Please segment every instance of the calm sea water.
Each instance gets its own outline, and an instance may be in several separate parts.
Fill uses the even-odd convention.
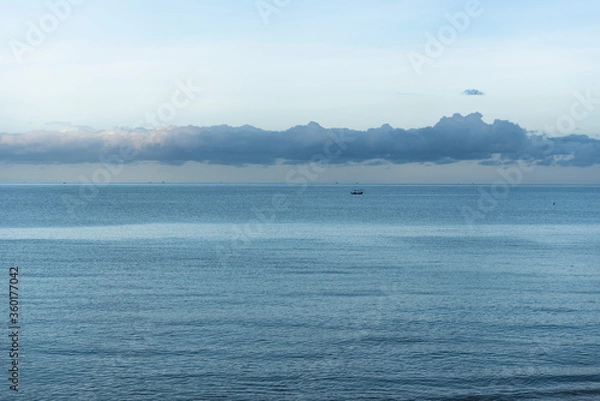
[[[486,197],[477,186],[366,186],[364,196],[350,196],[350,187],[338,185],[309,187],[221,185],[115,185],[95,190],[74,185],[1,185],[0,194],[1,287],[7,292],[10,265],[20,266],[20,399],[36,400],[600,400],[600,187],[525,186],[510,188],[502,200]],[[17,399],[8,388],[8,323],[2,326],[0,399]],[[3,298],[4,322],[8,321],[8,293]]]

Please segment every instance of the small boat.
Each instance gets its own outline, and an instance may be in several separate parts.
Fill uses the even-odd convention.
[[[363,190],[361,189],[355,189],[350,192],[351,195],[361,195],[363,194]]]

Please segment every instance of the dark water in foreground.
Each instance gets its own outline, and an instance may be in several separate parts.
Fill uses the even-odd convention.
[[[62,199],[65,194],[82,200],[80,186],[0,185],[1,288],[8,292],[9,266],[19,265],[20,324],[19,399],[38,400],[600,400],[600,187],[516,187],[502,200],[487,205],[475,186],[367,186],[363,196],[351,196],[346,186],[314,186],[303,191],[287,186],[116,185],[100,189],[69,212]],[[9,388],[8,323],[2,323],[0,400],[14,398]],[[8,322],[8,293],[3,298],[1,322]],[[474,224],[465,217],[470,209],[480,212]]]

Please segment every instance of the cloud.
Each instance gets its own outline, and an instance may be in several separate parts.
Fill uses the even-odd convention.
[[[234,166],[254,165],[299,164],[319,160],[334,164],[357,163],[426,163],[445,164],[463,161],[476,161],[488,165],[502,165],[522,161],[533,164],[552,166],[589,166],[600,163],[600,141],[581,134],[552,138],[528,132],[516,124],[501,119],[489,124],[483,121],[480,113],[465,116],[458,114],[443,118],[434,126],[406,130],[385,125],[365,131],[337,128],[325,129],[315,122],[281,131],[267,131],[250,126],[232,127],[226,125],[207,127],[188,126],[163,128],[151,130],[142,128],[93,131],[79,129],[55,131],[36,131],[19,134],[0,134],[0,161],[5,163],[56,164],[94,163],[105,160],[133,163],[149,161],[172,165],[180,165],[191,161]],[[131,154],[132,158],[123,158],[122,154]]]
[[[463,90],[462,94],[468,96],[484,96],[485,94],[485,93],[479,90],[475,89],[468,89],[464,91]]]
[[[51,126],[55,126],[60,127],[60,131],[67,131],[70,129],[74,129],[80,131],[89,131],[91,132],[95,130],[91,127],[83,125],[75,125],[68,121],[49,121],[51,122],[46,122],[45,125]]]

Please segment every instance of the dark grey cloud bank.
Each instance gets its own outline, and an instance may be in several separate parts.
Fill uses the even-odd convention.
[[[540,165],[575,166],[584,167],[600,163],[600,141],[584,135],[572,135],[556,138],[530,133],[510,121],[497,120],[490,124],[485,123],[478,112],[465,116],[459,114],[443,118],[434,126],[415,129],[399,129],[387,125],[365,131],[332,128],[327,130],[316,123],[294,127],[285,131],[267,131],[249,126],[235,127],[224,126],[204,127],[188,126],[149,130],[143,128],[102,131],[73,130],[68,132],[40,131],[18,134],[0,134],[0,160],[6,163],[55,164],[95,163],[106,160],[131,163],[149,161],[177,165],[190,161],[239,166],[250,165],[296,164],[319,160],[334,164],[355,163],[392,163],[399,164],[413,162],[443,164],[472,160],[488,165],[511,164],[518,160]]]

